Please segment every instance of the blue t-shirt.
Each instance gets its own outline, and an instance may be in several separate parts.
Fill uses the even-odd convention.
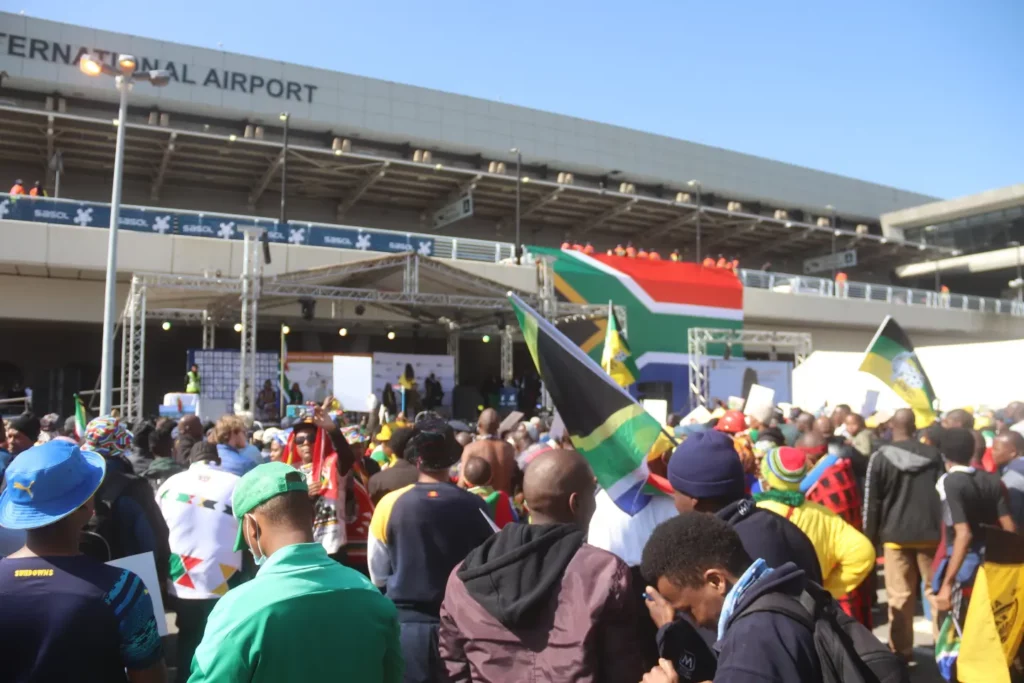
[[[125,669],[138,670],[147,669],[163,658],[163,652],[149,593],[137,575],[126,570],[108,566],[86,556],[0,559],[0,641],[3,645],[2,679],[18,681],[126,681]]]
[[[248,446],[240,452],[227,444],[217,444],[218,454],[221,460],[220,468],[237,475],[241,477],[260,463],[252,457],[254,451],[258,457],[260,452],[254,447],[249,451]]]

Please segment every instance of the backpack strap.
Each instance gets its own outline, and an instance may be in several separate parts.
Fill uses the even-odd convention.
[[[779,593],[770,593],[760,596],[752,602],[739,614],[733,617],[733,622],[755,613],[767,612],[784,615],[798,622],[813,633],[815,628],[815,622],[817,611],[817,604],[813,596],[804,591],[799,598]]]
[[[112,509],[114,502],[123,494],[125,490],[132,482],[133,477],[130,477],[118,471],[112,471],[109,465],[103,483],[97,494],[98,498]]]

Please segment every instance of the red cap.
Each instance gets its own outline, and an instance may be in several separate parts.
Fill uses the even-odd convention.
[[[721,417],[715,427],[715,430],[731,434],[735,434],[746,430],[746,419],[743,413],[737,410],[729,410]]]

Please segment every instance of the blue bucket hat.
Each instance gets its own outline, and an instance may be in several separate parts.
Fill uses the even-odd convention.
[[[0,497],[0,526],[12,529],[30,530],[51,525],[75,511],[93,496],[102,482],[105,472],[105,461],[100,454],[82,450],[73,442],[61,439],[28,449],[15,458],[5,471],[6,487]]]

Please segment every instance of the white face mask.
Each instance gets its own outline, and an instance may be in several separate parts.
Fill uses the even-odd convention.
[[[260,545],[259,534],[259,528],[254,517],[248,513],[245,517],[252,519],[254,525],[256,530],[253,534],[255,541],[256,548],[260,551],[258,556],[251,546],[249,549],[254,559],[255,566],[261,566],[266,560],[266,556]]]

